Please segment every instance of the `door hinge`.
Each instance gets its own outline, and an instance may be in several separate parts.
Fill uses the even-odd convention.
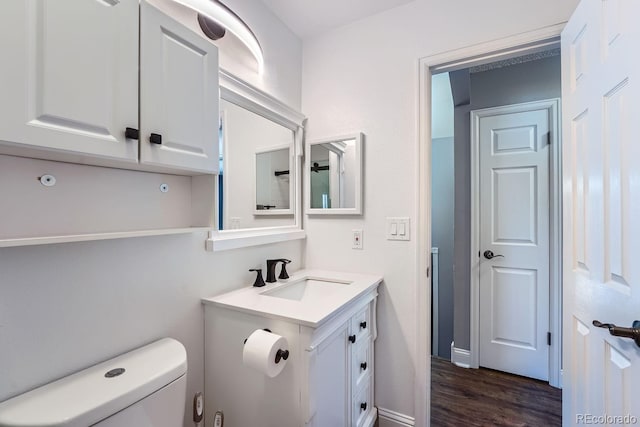
[[[548,332],[547,335],[547,343],[550,347],[551,345],[551,336],[552,338],[551,332]]]
[[[426,275],[428,279],[430,276],[430,267],[427,267],[426,271]]]

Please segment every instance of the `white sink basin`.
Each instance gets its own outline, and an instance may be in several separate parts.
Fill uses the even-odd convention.
[[[316,328],[344,306],[365,293],[376,287],[382,280],[382,276],[321,270],[302,270],[292,274],[289,280],[284,283],[280,282],[268,284],[263,288],[248,285],[242,288],[216,296],[203,299],[203,303],[263,316],[291,321],[307,326]]]
[[[314,279],[305,279],[300,281],[284,285],[274,289],[262,292],[261,295],[297,301],[314,300],[312,299],[324,298],[336,292],[344,289],[344,287],[349,285],[353,282],[347,281],[338,281]]]

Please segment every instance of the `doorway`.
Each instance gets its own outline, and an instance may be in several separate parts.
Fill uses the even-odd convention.
[[[483,47],[477,47],[466,49],[467,57],[460,51],[425,59],[422,63],[423,88],[430,84],[431,77],[444,72],[451,72],[452,75],[464,70],[468,72],[470,68],[476,67],[472,74],[480,74],[487,71],[501,69],[497,74],[505,74],[507,68],[516,69],[525,65],[517,61],[533,62],[533,60],[521,57],[546,55],[550,52],[558,48],[558,35],[560,29],[556,28],[528,35],[531,39],[540,38],[523,44],[523,37],[488,44]],[[470,250],[472,246],[470,232],[470,219],[467,219],[466,230],[464,224],[459,225],[457,220],[454,229],[454,238],[457,248],[454,258],[458,260],[457,253],[462,252],[461,261],[454,262],[454,282],[456,286],[453,299],[455,303],[461,302],[461,306],[467,305],[467,310],[460,311],[454,309],[453,343],[451,347],[451,360],[460,366],[477,367],[477,362],[473,363],[478,356],[477,348],[473,349],[472,338],[470,330],[473,326],[474,311],[470,306],[470,280],[472,272],[472,267],[470,261]],[[426,231],[427,225],[431,227],[430,233],[426,233],[425,243],[422,247],[421,254],[427,253],[431,259],[431,245],[426,242],[431,243],[436,234],[435,226],[431,222],[435,214],[435,199],[438,189],[431,186],[427,191],[421,191],[421,198],[428,198],[427,202],[421,205],[421,213],[428,213],[422,217],[422,223]],[[549,296],[551,312],[548,316],[551,332],[559,331],[560,321],[559,310],[560,306],[559,291],[557,282]],[[464,112],[467,116],[466,124],[460,125],[460,135],[470,135],[469,115],[471,110],[492,106],[508,104],[510,102],[501,102],[491,105],[475,105],[470,102],[462,103],[455,101],[455,108]],[[457,193],[461,192],[456,184],[454,213],[456,217],[463,213],[469,214],[471,210],[470,185],[466,196]],[[440,292],[433,291],[433,299],[434,315],[433,326],[438,328],[438,335],[442,338],[438,324],[443,317],[445,311],[437,298],[441,296],[444,284],[439,280]],[[550,370],[556,372],[559,378],[560,342],[559,332],[551,335],[553,351],[558,355],[551,358],[557,361],[557,365],[550,365]],[[467,153],[466,165],[459,166],[456,162],[455,181],[469,180],[471,175],[469,157]],[[431,166],[436,162],[437,148],[431,144],[421,158],[424,163],[426,158]],[[559,97],[559,91],[560,71],[558,66],[555,77],[558,83],[558,92],[551,94],[547,93],[541,93],[539,99]],[[433,273],[440,272],[443,268],[443,258],[439,255],[439,265],[433,264]],[[430,132],[425,132],[423,127],[421,134],[422,138],[431,140]],[[430,88],[421,92],[429,99],[433,93]],[[421,111],[434,110],[435,106],[431,109],[425,108],[426,101],[422,98]],[[440,339],[437,348],[438,352],[442,353],[443,343]],[[559,58],[556,53],[551,53],[555,60],[559,65]],[[453,148],[458,151],[462,144],[458,145],[456,140]],[[504,87],[508,79],[500,78],[500,82]],[[430,376],[426,374],[426,385],[430,385]],[[434,173],[434,167],[426,168],[430,173]],[[497,91],[486,89],[484,94]],[[550,31],[557,33],[549,38]],[[415,421],[420,420],[419,410]],[[552,241],[551,245],[557,245],[558,241]],[[475,258],[477,263],[478,257],[476,249]],[[426,182],[423,175],[420,182]],[[523,75],[522,71],[513,74]],[[531,101],[531,98],[518,101]],[[432,215],[427,223],[428,214]],[[436,178],[432,182],[436,186]],[[422,124],[430,123],[423,120]],[[480,71],[476,68],[486,68]],[[513,63],[505,65],[508,61]],[[435,252],[440,252],[438,247]],[[540,37],[543,33],[546,37]],[[491,49],[492,45],[497,49]]]

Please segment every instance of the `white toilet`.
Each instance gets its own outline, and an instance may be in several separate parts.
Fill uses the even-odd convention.
[[[165,338],[148,345],[0,403],[0,426],[23,427],[85,427],[89,426],[110,427],[178,427],[183,425],[186,391],[187,358],[184,346],[174,339]]]

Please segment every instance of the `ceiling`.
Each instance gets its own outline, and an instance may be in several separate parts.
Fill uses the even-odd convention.
[[[312,37],[326,31],[358,20],[413,1],[413,0],[324,0],[262,0],[264,4],[290,28],[301,39]]]

